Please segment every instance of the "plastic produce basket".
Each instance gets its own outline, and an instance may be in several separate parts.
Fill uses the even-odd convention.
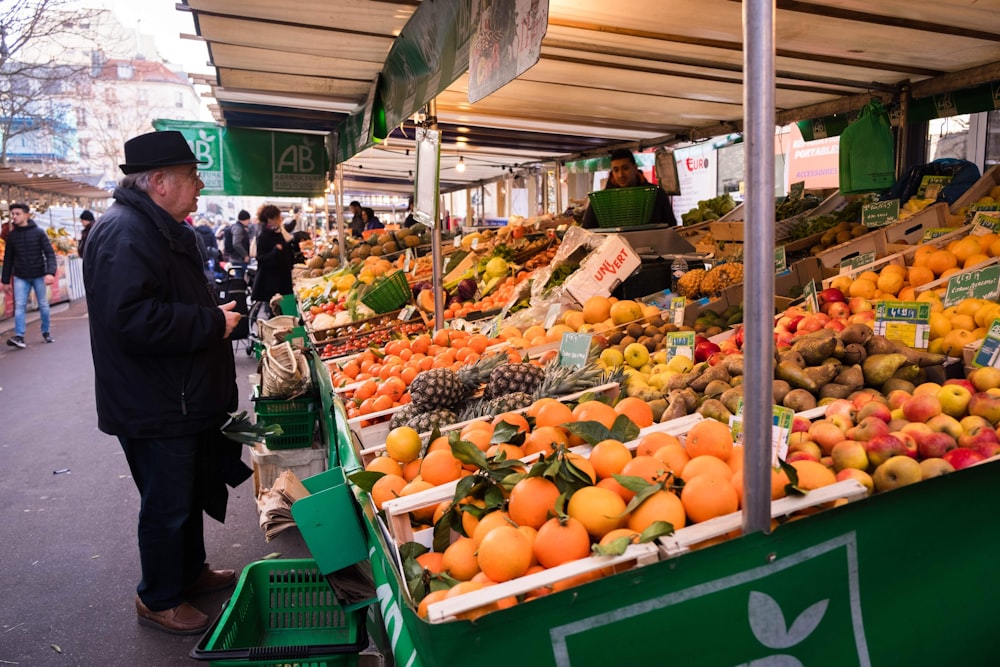
[[[347,615],[338,605],[332,589],[312,559],[259,560],[244,569],[232,597],[218,618],[191,652],[191,657],[222,667],[279,667],[293,664],[305,667],[329,667],[346,664],[348,657],[368,647],[364,609]]]
[[[261,399],[255,395],[254,404],[257,423],[263,425],[281,425],[283,435],[264,438],[268,449],[275,450],[311,447],[317,419],[316,401],[311,398],[304,398],[287,400],[271,399]]]
[[[412,291],[406,279],[406,275],[403,271],[397,270],[391,274],[384,280],[362,295],[360,301],[380,315],[400,308],[412,298]]]
[[[599,227],[619,227],[643,225],[648,223],[655,203],[658,186],[641,186],[628,188],[615,188],[592,192],[588,196],[595,213]]]

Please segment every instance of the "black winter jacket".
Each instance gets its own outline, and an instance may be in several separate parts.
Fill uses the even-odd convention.
[[[239,403],[231,342],[223,337],[226,323],[203,271],[196,235],[186,224],[175,221],[143,192],[116,188],[113,205],[94,226],[85,249],[84,270],[94,364],[99,429],[109,434],[136,438],[189,436],[219,427]]]
[[[56,276],[57,265],[54,251],[46,233],[35,224],[33,220],[29,220],[25,227],[13,225],[7,239],[2,272],[2,284],[10,284],[12,276],[28,280],[39,278],[48,275]]]
[[[292,266],[292,252],[289,242],[285,241],[281,233],[268,227],[264,227],[257,239],[257,258],[258,268],[251,294],[252,301],[267,301],[276,294],[292,294],[291,270]],[[281,251],[276,247],[281,244]]]

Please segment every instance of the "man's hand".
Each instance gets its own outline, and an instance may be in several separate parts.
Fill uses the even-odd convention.
[[[224,338],[229,338],[235,328],[238,324],[242,317],[241,313],[233,311],[236,307],[236,301],[231,301],[219,306],[225,317],[226,323],[224,334]]]
[[[54,284],[56,278],[52,275],[48,275],[47,273],[44,278],[44,282],[46,285],[50,285]]]

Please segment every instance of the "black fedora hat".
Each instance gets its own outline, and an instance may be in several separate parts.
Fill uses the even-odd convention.
[[[161,131],[140,135],[129,140],[124,145],[126,163],[119,165],[124,174],[131,174],[171,166],[193,164],[208,164],[197,159],[186,142],[182,133],[178,131]]]

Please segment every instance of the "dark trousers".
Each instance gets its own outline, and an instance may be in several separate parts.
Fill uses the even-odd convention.
[[[141,439],[119,437],[141,499],[138,526],[138,539],[142,576],[137,592],[144,604],[154,612],[172,608],[183,602],[182,589],[197,579],[205,562],[202,507],[196,500],[196,479],[200,456],[204,456],[207,448],[198,446],[199,436]]]

